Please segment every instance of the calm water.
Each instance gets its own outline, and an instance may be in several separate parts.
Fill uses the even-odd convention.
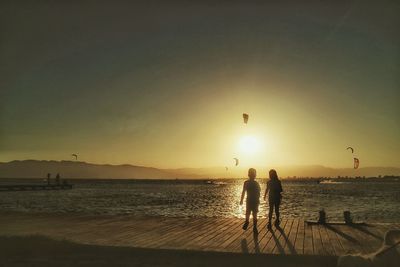
[[[240,196],[243,180],[237,180],[217,185],[202,182],[162,181],[76,181],[74,190],[47,191],[0,192],[0,211],[47,212],[68,212],[92,214],[127,214],[151,216],[188,217],[243,217],[245,211],[239,204]],[[361,182],[322,184],[307,182],[283,182],[284,193],[282,205],[282,216],[316,218],[319,209],[325,208],[329,219],[334,220],[342,219],[342,212],[350,209],[355,219],[370,221],[391,222],[400,222],[400,182]],[[260,217],[267,216],[266,203],[262,201],[260,207]],[[262,190],[265,190],[265,184],[261,182]]]

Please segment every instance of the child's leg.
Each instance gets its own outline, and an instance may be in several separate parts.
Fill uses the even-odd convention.
[[[252,216],[253,214],[253,226],[256,227],[257,227],[257,223],[258,221],[257,217],[258,213],[257,211],[253,211]]]
[[[272,220],[272,217],[274,209],[274,203],[269,202],[269,213],[268,215],[269,221],[270,224]]]
[[[248,207],[246,210],[245,221],[248,222],[249,222],[249,219],[251,211]]]
[[[279,223],[280,220],[280,211],[279,213],[280,204],[278,201],[275,205],[275,209],[276,219]]]
[[[250,212],[251,210],[247,207],[246,209],[245,222],[243,225],[242,229],[245,230],[247,229],[249,222]]]

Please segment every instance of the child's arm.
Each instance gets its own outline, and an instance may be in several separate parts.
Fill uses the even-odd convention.
[[[244,183],[242,192],[241,196],[240,205],[244,204],[243,203],[244,195],[245,195],[245,191],[246,183]]]
[[[264,196],[264,200],[266,200],[266,197],[269,191],[269,185],[267,182],[267,185]]]

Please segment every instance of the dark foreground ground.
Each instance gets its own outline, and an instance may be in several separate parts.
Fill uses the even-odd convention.
[[[337,258],[333,256],[284,255],[242,254],[236,253],[191,251],[159,249],[152,249],[110,246],[88,245],[80,244],[64,240],[55,240],[41,236],[0,236],[0,266],[72,266],[76,267],[85,266],[153,266],[158,267],[179,266],[233,266],[288,266],[292,267],[313,266],[322,266],[327,267],[336,265]]]

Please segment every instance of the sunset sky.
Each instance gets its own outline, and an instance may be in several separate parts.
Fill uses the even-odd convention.
[[[79,160],[98,163],[131,164],[167,168],[190,167],[233,166],[233,157],[239,158],[243,166],[305,165],[316,164],[334,167],[352,167],[352,155],[345,147],[353,146],[362,166],[400,166],[400,5],[394,1],[366,4],[367,1],[350,1],[330,4],[314,1],[298,4],[271,2],[267,4],[221,1],[218,5],[212,1],[146,1],[146,5],[122,2],[76,1],[72,5],[62,1],[35,1],[35,4],[0,4],[0,162],[22,159],[72,160],[72,153],[79,154]],[[245,125],[242,118],[244,112],[250,114],[249,124]]]

